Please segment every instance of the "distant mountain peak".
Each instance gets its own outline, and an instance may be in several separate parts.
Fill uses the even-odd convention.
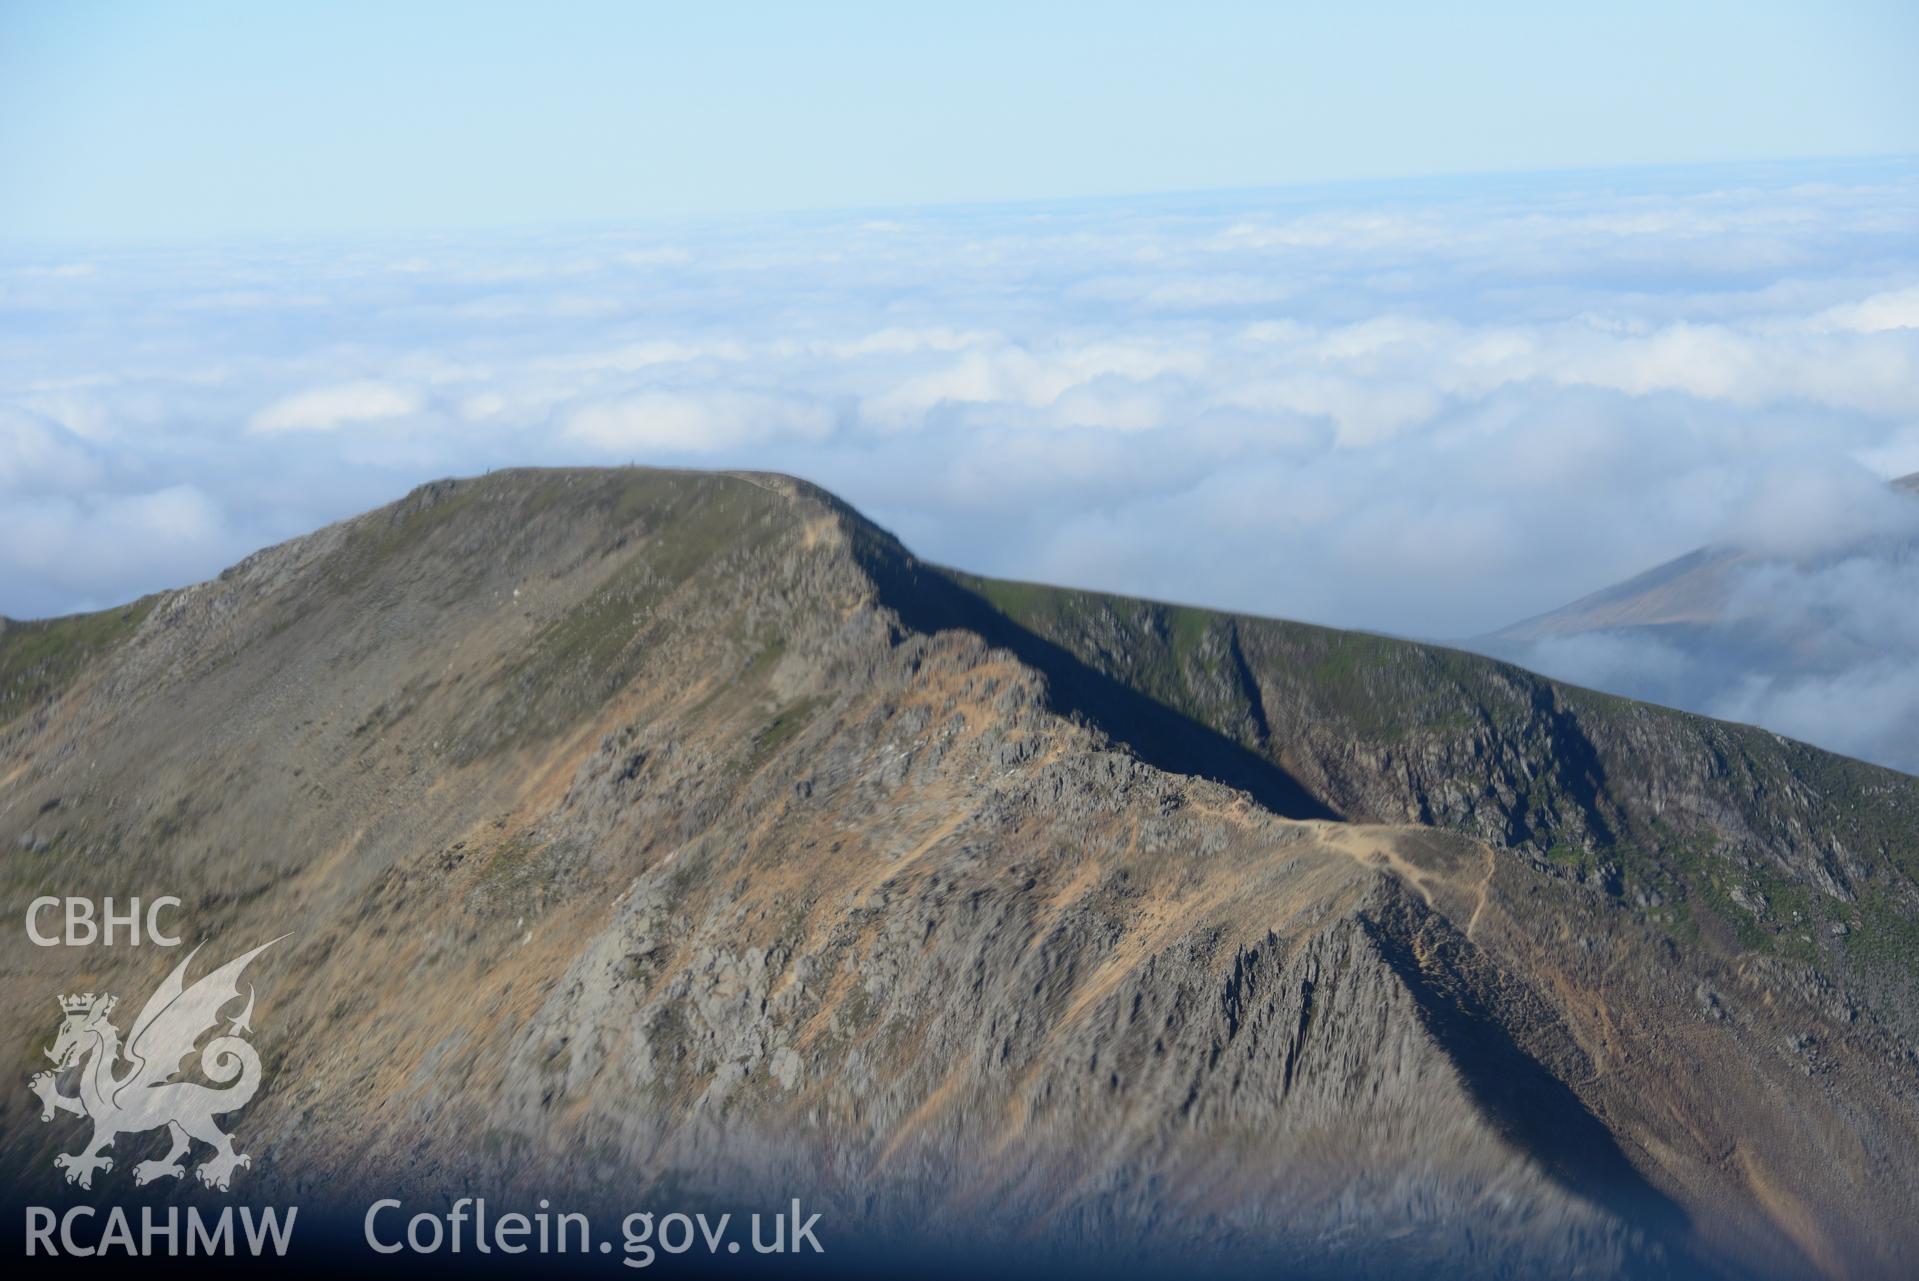
[[[1860,533],[1834,533],[1821,544],[1796,550],[1724,544],[1704,547],[1561,606],[1468,642],[1472,648],[1578,683],[1689,710],[1753,721],[1894,767],[1919,773],[1919,683],[1909,678],[1919,638],[1904,603],[1913,599],[1919,556],[1919,525],[1908,518],[1919,491],[1919,472],[1885,482],[1895,497],[1877,505]]]

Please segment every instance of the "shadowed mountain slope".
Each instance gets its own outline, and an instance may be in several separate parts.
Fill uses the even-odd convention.
[[[827,494],[781,476],[630,471],[514,472],[424,487],[397,504],[255,555],[214,581],[87,618],[8,626],[0,646],[0,840],[15,913],[37,894],[181,895],[187,931],[222,958],[294,929],[251,970],[267,1085],[231,1128],[254,1158],[246,1193],[354,1212],[375,1196],[558,1199],[599,1208],[771,1207],[802,1195],[845,1255],[924,1247],[996,1267],[1212,1265],[1335,1275],[1896,1276],[1919,1242],[1904,1210],[1919,1192],[1919,1059],[1914,1057],[1919,782],[1753,731],[1565,687],[1488,659],[1381,638],[977,578],[926,565]],[[103,990],[137,1003],[173,961],[164,952],[34,949],[15,933],[0,948],[23,1082],[0,1107],[8,1182],[52,1198],[77,1122],[44,1123],[24,1083],[54,1031],[57,991]],[[125,1173],[147,1151],[134,1138],[88,1196],[194,1198],[191,1185],[130,1186]]]

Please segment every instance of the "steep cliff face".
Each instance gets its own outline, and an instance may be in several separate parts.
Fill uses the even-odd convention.
[[[34,894],[181,895],[188,930],[224,955],[294,930],[256,964],[267,1088],[234,1125],[262,1197],[563,1196],[578,1204],[775,1204],[804,1195],[845,1250],[934,1246],[965,1258],[1285,1265],[1332,1274],[1893,1275],[1919,1242],[1903,1211],[1919,1192],[1911,974],[1851,953],[1833,921],[1878,940],[1910,926],[1912,781],[1735,729],[1573,692],[1487,661],[1370,638],[967,579],[925,566],[827,495],[780,477],[622,471],[509,473],[424,488],[397,505],[255,556],[217,580],[67,628],[84,641],[0,649],[19,701],[0,730],[0,838],[15,915]],[[40,950],[9,934],[0,1003],[30,1072],[56,1021],[55,992],[94,988],[137,1002],[175,958],[165,953]],[[44,1191],[73,1134],[42,1122],[24,1084],[0,1104],[8,1181]],[[1777,879],[1750,926],[1713,899],[1715,860],[1744,857]],[[1808,948],[1771,931],[1790,887],[1844,904]],[[1680,864],[1668,828],[1731,846]]]

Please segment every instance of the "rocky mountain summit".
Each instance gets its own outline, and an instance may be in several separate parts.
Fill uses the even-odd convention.
[[[393,505],[257,554],[216,579],[99,615],[8,625],[0,635],[0,843],[14,920],[35,896],[181,896],[184,931],[224,959],[292,930],[250,969],[266,1084],[233,1125],[249,1197],[355,1209],[380,1196],[684,1208],[809,1203],[838,1258],[1190,1270],[1322,1275],[1897,1277],[1919,1248],[1919,780],[1737,726],[1567,687],[1487,658],[1365,635],[976,577],[926,564],[833,497],[790,477],[631,470],[510,472],[425,486]],[[0,1101],[0,1168],[18,1196],[53,1197],[72,1137],[27,1090],[70,990],[142,997],[179,958],[156,948],[38,948],[9,931],[0,1003],[20,1049],[17,1087]],[[85,1194],[95,1199],[196,1198],[191,1181],[134,1189],[131,1150]]]

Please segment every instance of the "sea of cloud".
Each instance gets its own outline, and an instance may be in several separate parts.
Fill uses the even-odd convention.
[[[423,237],[397,242],[8,247],[0,257],[0,612],[21,618],[98,606],[209,575],[253,549],[393,498],[419,480],[516,464],[639,462],[786,469],[834,488],[930,558],[977,570],[1427,637],[1467,637],[1540,612],[1707,542],[1756,539],[1790,557],[1878,517],[1882,478],[1919,469],[1919,164],[1881,162],[1673,173],[1635,172]],[[1919,618],[1872,624],[1877,654],[1811,688],[1747,684],[1713,709],[1847,746],[1842,705],[1919,725]],[[1862,608],[1912,573],[1889,561],[1884,584],[1861,572],[1846,587]],[[1642,660],[1614,653],[1558,672],[1596,680]]]

